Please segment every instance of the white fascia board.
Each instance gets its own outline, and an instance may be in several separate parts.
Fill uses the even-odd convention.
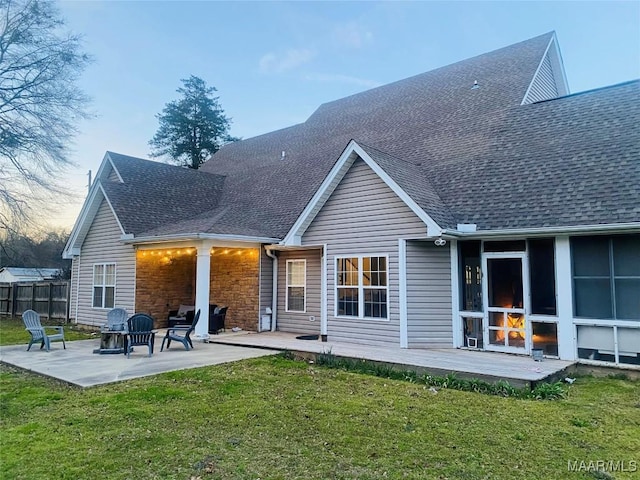
[[[550,59],[553,67],[557,67],[554,70],[554,74],[556,69],[560,74],[560,80],[554,75],[557,85],[559,81],[561,83],[558,85],[561,95],[569,95],[570,91],[563,60],[557,39],[555,31],[553,34],[553,45],[550,51],[554,54]]]
[[[443,230],[427,213],[422,210],[412,198],[385,172],[359,145],[354,141],[354,150],[362,159],[392,190],[427,226],[427,236],[432,237],[439,236]]]
[[[526,90],[520,105],[524,105],[530,91],[538,76],[540,70],[548,53],[551,46],[554,42],[555,36],[555,32],[551,38],[544,52],[536,69]]]
[[[63,252],[63,259],[72,259],[75,257],[79,256],[81,252],[81,249],[77,247],[73,247],[66,249]]]
[[[296,245],[286,245],[274,244],[272,245],[268,245],[269,249],[273,251],[297,251],[316,250],[323,249],[325,244],[309,245],[300,246]]]
[[[63,259],[70,259],[74,255],[78,255],[80,252],[81,244],[93,221],[102,200],[106,201],[121,231],[121,235],[126,235],[117,215],[101,184],[100,180],[96,180],[91,187],[90,193],[85,200],[84,204],[71,232],[69,239],[62,254]]]
[[[301,237],[317,214],[346,173],[357,157],[353,153],[353,147],[357,143],[353,140],[351,140],[340,156],[335,164],[296,221],[280,244],[290,246],[301,244]]]
[[[71,259],[73,255],[79,255],[80,245],[76,245],[80,234],[87,221],[92,221],[96,211],[92,211],[92,206],[97,211],[96,201],[101,201],[104,197],[104,191],[99,182],[94,182],[91,186],[90,191],[73,226],[68,240],[63,251],[62,256],[65,259]]]
[[[330,172],[285,237],[281,244],[287,246],[300,245],[302,236],[320,210],[358,157],[362,159],[378,176],[427,226],[427,236],[439,236],[442,231],[441,227],[423,210],[414,201],[358,144],[355,140],[351,140]]]
[[[104,156],[100,166],[95,176],[95,180],[103,180],[107,179],[102,177],[105,175],[106,166],[109,165],[115,171],[118,178],[121,183],[124,183],[124,181],[115,165],[112,160],[108,152],[106,152]]]
[[[127,236],[127,234],[124,229],[109,199],[104,191],[104,190],[101,183],[99,185],[100,188],[103,192],[104,198],[106,201],[119,227],[121,232],[121,236]]]
[[[537,78],[545,59],[549,56],[555,82],[559,97],[566,96],[570,93],[564,65],[555,32],[554,32],[547,46],[538,66],[526,91],[521,102],[522,106],[525,102],[531,89]]]
[[[569,234],[628,233],[640,233],[640,222],[634,222],[630,223],[610,224],[583,225],[579,226],[543,227],[521,229],[481,230],[471,233],[460,232],[455,230],[443,230],[443,237],[448,238],[464,238],[471,239],[491,237],[510,237],[543,236]]]
[[[185,233],[179,234],[157,236],[137,237],[126,237],[121,240],[126,244],[134,244],[138,245],[147,244],[156,244],[207,240],[211,242],[212,246],[244,247],[257,245],[278,243],[280,239],[268,237],[260,237],[236,235],[222,234]]]

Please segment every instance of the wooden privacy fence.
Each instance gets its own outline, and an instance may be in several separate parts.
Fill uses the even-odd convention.
[[[68,322],[70,285],[70,281],[55,281],[50,282],[8,283],[0,283],[0,315],[17,316],[21,315],[25,311],[31,309],[36,311],[41,315],[50,319],[63,319]]]

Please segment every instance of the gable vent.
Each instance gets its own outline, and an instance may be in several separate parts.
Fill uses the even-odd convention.
[[[527,104],[559,97],[559,93],[557,89],[552,66],[548,53],[546,54],[531,84],[528,92],[522,103]]]

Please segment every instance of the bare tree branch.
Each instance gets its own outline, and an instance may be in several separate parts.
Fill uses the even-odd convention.
[[[30,221],[42,203],[64,194],[65,189],[59,184],[61,174],[70,166],[68,147],[77,130],[76,121],[88,117],[86,109],[88,97],[76,87],[77,80],[90,59],[81,49],[81,37],[63,32],[64,24],[53,2],[49,0],[0,0],[0,228]]]

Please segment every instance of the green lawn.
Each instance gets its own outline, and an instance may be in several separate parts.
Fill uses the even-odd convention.
[[[637,478],[638,472],[617,472],[610,475],[568,471],[568,462],[623,461],[628,470],[634,460],[640,469],[640,383],[618,379],[579,378],[569,389],[567,399],[552,401],[520,400],[452,390],[432,390],[422,385],[331,369],[278,357],[263,358],[172,373],[83,390],[5,366],[0,367],[0,478],[137,479],[167,478],[186,479],[367,479],[392,478],[475,479],[550,479]]]
[[[28,344],[30,339],[30,335],[25,329],[24,325],[21,319],[15,319],[4,317],[0,317],[0,345],[24,344]],[[65,340],[79,340],[83,339],[94,338],[91,332],[81,330],[70,324],[65,325],[63,321],[55,320],[48,321],[44,318],[41,322],[43,326],[52,325],[60,326],[62,324],[65,328]],[[47,333],[57,333],[53,330],[47,329]],[[39,344],[31,347],[34,348],[39,347]]]

